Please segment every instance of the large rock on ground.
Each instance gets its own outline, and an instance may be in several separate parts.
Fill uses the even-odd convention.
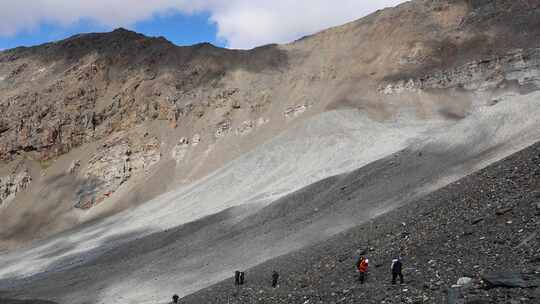
[[[495,288],[499,287],[506,288],[527,288],[540,287],[540,274],[526,274],[514,272],[498,272],[494,273],[482,274],[481,278],[484,282],[486,284],[486,288]]]

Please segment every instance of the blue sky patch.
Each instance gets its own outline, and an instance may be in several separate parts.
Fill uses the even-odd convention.
[[[163,36],[170,41],[178,45],[190,45],[202,42],[209,42],[215,45],[223,47],[226,45],[226,41],[217,39],[217,25],[209,21],[209,15],[205,13],[201,13],[190,15],[185,15],[180,13],[158,14],[150,20],[139,22],[131,26],[124,27],[149,36]],[[90,20],[82,20],[74,24],[67,26],[50,23],[41,23],[37,29],[21,32],[13,36],[4,37],[0,35],[0,49],[8,49],[20,46],[30,46],[37,45],[48,42],[61,40],[80,33],[101,32],[105,32],[113,30],[113,28],[101,25]]]

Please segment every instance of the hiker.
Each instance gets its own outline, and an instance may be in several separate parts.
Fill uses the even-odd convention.
[[[244,272],[240,272],[240,285],[244,285],[245,275],[245,273]]]
[[[272,287],[275,288],[276,288],[278,283],[279,273],[277,271],[273,271],[272,276]]]
[[[396,284],[397,275],[400,279],[400,284],[404,284],[404,281],[402,273],[402,264],[401,259],[400,257],[396,257],[396,258],[392,260],[391,268],[392,278],[392,284]]]
[[[173,303],[176,304],[177,304],[179,300],[179,296],[175,294],[174,296],[173,294],[172,300],[173,298]]]
[[[236,286],[240,285],[240,271],[235,271],[235,284]]]
[[[369,262],[369,260],[363,256],[361,256],[358,260],[356,265],[359,273],[359,280],[362,285],[366,279],[366,275],[368,270]]]

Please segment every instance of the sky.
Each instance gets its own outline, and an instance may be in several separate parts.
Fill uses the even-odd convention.
[[[21,46],[29,46],[63,39],[78,33],[109,31],[119,27],[124,27],[151,36],[163,36],[177,45],[189,45],[201,42],[208,42],[222,47],[247,49],[270,43],[286,43],[332,26],[336,26],[362,17],[378,9],[399,4],[405,0],[77,0],[0,0],[0,50]]]

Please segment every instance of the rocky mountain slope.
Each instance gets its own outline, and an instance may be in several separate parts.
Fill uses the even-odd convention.
[[[528,288],[518,287],[519,280],[511,280],[508,286],[492,287],[481,279],[494,274],[501,276],[508,273],[531,277],[540,276],[538,226],[540,222],[540,145],[536,144],[463,179],[451,184],[412,203],[334,237],[322,243],[269,261],[246,271],[246,285],[237,291],[232,278],[181,299],[182,303],[353,303],[361,302],[372,303],[497,303],[512,299],[517,303],[535,303],[540,297],[539,281],[531,281],[532,286]],[[391,285],[388,270],[389,260],[400,253],[404,262],[405,285]],[[354,264],[358,249],[371,260],[371,270],[366,285],[358,284]],[[270,288],[272,270],[278,270],[280,274],[278,289]],[[460,277],[469,277],[474,280],[470,286],[455,286]],[[22,301],[2,299],[7,304],[43,303],[37,300],[26,302]],[[160,303],[166,303],[168,294],[163,293]]]
[[[182,299],[181,303],[450,303],[537,303],[540,298],[540,143],[530,147],[416,201],[316,245],[272,260],[246,271],[246,284],[238,290],[234,287],[234,279],[229,279]],[[354,266],[358,250],[370,259],[371,268],[366,285],[360,285]],[[405,285],[391,285],[390,262],[397,254],[403,258]],[[270,288],[272,270],[278,270],[281,278],[278,289]],[[472,278],[470,285],[457,286],[458,278]]]
[[[408,114],[425,121],[441,116],[451,119],[463,118],[479,105],[496,103],[514,94],[523,94],[538,87],[538,1],[412,1],[396,9],[380,11],[361,20],[305,38],[289,45],[271,45],[248,51],[225,50],[205,44],[188,47],[176,47],[162,38],[149,38],[121,29],[111,33],[79,35],[66,40],[37,47],[13,49],[0,53],[0,110],[4,113],[0,121],[0,158],[4,163],[2,171],[2,238],[5,244],[42,237],[141,203],[182,183],[196,180],[294,125],[297,120],[331,109],[358,108],[375,121],[389,121]],[[59,179],[66,190],[58,197],[48,197],[43,192]],[[26,224],[23,234],[19,225],[20,210],[37,225]],[[159,178],[163,182],[147,187],[142,186],[150,180]],[[74,208],[88,209],[97,206],[91,216]],[[128,188],[140,189],[135,191],[120,191]],[[39,207],[33,202],[39,198]]]
[[[187,295],[229,277],[233,269],[248,269],[276,257],[313,245],[417,200],[446,185],[539,141],[540,116],[540,1],[415,0],[286,45],[272,45],[246,51],[220,49],[207,44],[179,48],[160,38],[149,38],[121,29],[111,33],[82,35],[37,47],[0,52],[0,107],[5,114],[0,119],[0,177],[0,246],[9,249],[0,256],[0,291],[6,291],[6,297],[38,298],[66,303],[143,303],[161,301],[163,294]]]

